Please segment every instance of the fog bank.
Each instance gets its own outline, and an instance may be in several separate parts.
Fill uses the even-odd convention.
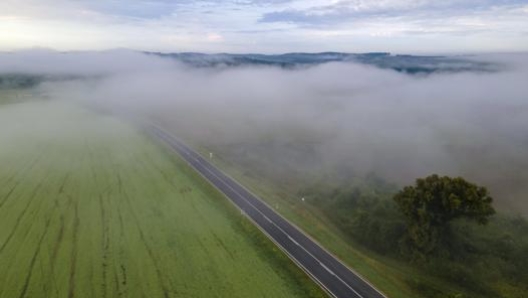
[[[470,59],[495,62],[505,66],[501,72],[485,73],[461,72],[414,76],[353,63],[329,63],[308,68],[288,70],[272,67],[243,66],[234,68],[191,68],[170,59],[124,51],[64,54],[40,51],[36,53],[31,52],[0,54],[0,73],[19,73],[93,76],[97,78],[41,83],[37,92],[55,100],[76,101],[141,115],[162,123],[174,132],[254,169],[282,181],[295,177],[315,177],[320,173],[340,173],[346,181],[346,175],[364,175],[372,172],[389,181],[401,185],[411,183],[416,178],[435,173],[461,176],[489,187],[501,208],[528,213],[528,54],[475,56]]]

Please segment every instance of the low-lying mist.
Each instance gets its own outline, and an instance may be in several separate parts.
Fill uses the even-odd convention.
[[[260,173],[281,181],[309,181],[328,174],[345,182],[350,177],[373,173],[391,183],[402,185],[412,183],[414,179],[434,173],[461,176],[488,187],[494,196],[498,207],[528,214],[528,54],[475,56],[467,59],[495,62],[505,66],[498,72],[476,73],[468,72],[432,74],[425,76],[415,76],[353,63],[329,63],[307,68],[291,69],[256,66],[193,68],[171,59],[124,51],[93,53],[59,53],[42,51],[0,54],[0,72],[5,74],[22,73],[49,75],[86,76],[82,79],[49,81],[39,84],[37,92],[52,100],[66,100],[149,117],[195,144],[209,148]]]

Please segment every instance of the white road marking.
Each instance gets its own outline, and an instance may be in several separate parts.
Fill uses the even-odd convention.
[[[320,265],[327,271],[332,275],[336,276],[336,274],[325,265],[323,263],[319,262]]]
[[[287,236],[292,242],[298,246],[299,246],[299,243],[293,239],[293,238],[288,235]]]

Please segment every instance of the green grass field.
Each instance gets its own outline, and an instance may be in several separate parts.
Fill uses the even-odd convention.
[[[0,297],[258,297],[323,297],[321,290],[298,269],[233,207],[230,203],[171,152],[126,124],[108,116],[99,115],[71,104],[50,101],[0,105]]]

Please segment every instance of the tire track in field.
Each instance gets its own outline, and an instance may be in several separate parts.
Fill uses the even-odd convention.
[[[125,257],[125,249],[118,243],[126,243],[125,238],[125,227],[122,214],[119,206],[112,206],[115,199],[112,195],[115,191],[116,184],[118,189],[117,193],[121,192],[123,185],[120,177],[117,177],[108,171],[105,176],[100,179],[107,182],[107,186],[99,192],[99,201],[102,229],[102,275],[103,283],[101,284],[102,292],[102,298],[110,297],[127,297],[127,275],[125,266],[122,261]],[[104,147],[102,155],[105,159],[97,158],[98,161],[106,165],[110,169],[115,169],[118,165],[111,156],[113,152],[108,147]],[[112,243],[116,243],[118,245],[112,245],[112,250],[110,243],[113,226],[111,222],[117,218],[117,235],[122,241],[118,240],[114,235]]]
[[[18,228],[22,219],[26,213],[37,194],[42,185],[41,181],[34,189],[26,205],[23,210],[19,215],[16,220],[15,225],[6,239],[0,248],[0,253],[2,253],[5,248],[11,240]]]
[[[218,246],[229,255],[232,260],[236,259],[233,253],[225,244],[221,237],[216,234],[214,228],[209,222],[209,220],[205,217],[200,208],[196,206],[195,200],[190,199],[189,202],[192,209],[194,209],[194,216],[200,217],[199,221],[204,224],[207,228],[207,230],[212,236],[217,245]],[[186,193],[192,192],[192,188],[185,185],[180,192],[183,198],[186,198]],[[204,247],[205,251],[209,251],[211,248]]]
[[[52,250],[51,263],[53,269],[58,253],[59,249],[61,245],[64,234],[64,227],[65,229],[64,220],[64,216],[61,214],[59,218],[60,224],[58,234],[56,239],[55,244]],[[70,205],[69,203],[68,206]]]
[[[11,188],[8,192],[4,197],[2,201],[1,203],[0,201],[0,208],[2,208],[2,207],[8,200],[14,191],[21,183],[21,182],[19,179]]]
[[[4,197],[0,203],[0,209],[6,203],[11,196],[15,190],[22,182],[23,177],[25,177],[27,173],[31,171],[39,161],[43,154],[42,153],[36,157],[26,168],[21,171],[23,173],[18,176],[22,176],[17,180],[15,184],[10,190]],[[17,175],[12,175],[8,180],[8,181],[4,183],[6,185],[12,181],[14,180]]]
[[[59,222],[60,224],[58,234],[55,243],[51,252],[50,261],[50,278],[53,283],[54,288],[55,286],[56,295],[59,296],[59,288],[55,275],[55,264],[57,256],[60,246],[61,246],[64,233],[64,216],[61,214],[59,217]]]
[[[105,209],[103,201],[103,196],[101,193],[99,196],[100,214],[101,214],[102,234],[102,279],[103,281],[101,286],[102,288],[102,298],[107,298],[107,283],[106,285],[107,277],[108,258],[109,250],[109,235],[108,226]]]
[[[149,246],[144,233],[141,227],[137,216],[130,201],[130,199],[125,190],[121,193],[124,198],[129,208],[131,214],[138,230],[141,240],[146,249],[149,256],[155,268],[156,274],[160,283],[164,298],[169,298],[169,291],[167,287],[163,281],[163,275],[161,272],[159,264],[157,260],[151,247]],[[118,173],[119,180],[121,181],[120,174]]]
[[[114,269],[114,278],[116,290],[120,298],[123,295],[127,296],[126,295],[127,291],[126,287],[127,285],[126,270],[124,270],[124,265],[120,262],[119,261],[119,266],[122,270],[122,274],[123,280],[120,284],[119,280],[120,280],[118,273],[118,272],[119,271]],[[117,208],[118,218],[119,219],[120,235],[123,240],[125,239],[125,229],[122,215],[120,209],[121,208]],[[120,251],[119,251],[121,259],[122,259],[125,254],[123,247],[120,247]],[[121,284],[124,288],[123,292],[121,289]]]
[[[75,280],[77,260],[76,259],[77,255],[78,237],[78,233],[80,221],[78,214],[78,205],[79,203],[77,199],[75,202],[74,214],[73,235],[73,245],[70,256],[70,274],[69,285],[68,298],[75,298]]]
[[[19,296],[19,298],[23,298],[26,294],[29,287],[29,284],[33,273],[37,258],[41,250],[41,246],[43,241],[49,230],[49,226],[51,221],[52,215],[48,216],[48,217],[44,226],[44,231],[41,236],[31,260],[29,270],[24,282],[24,285],[21,292]]]
[[[182,191],[177,184],[174,176],[165,172],[160,165],[152,158],[153,156],[147,152],[143,152],[143,157],[136,162],[136,167],[147,170],[136,171],[137,177],[146,183],[161,185],[167,185],[174,190],[171,194]],[[166,198],[167,192],[160,192],[160,187],[155,187],[151,190],[156,193],[151,193],[151,197]],[[162,274],[160,270],[154,254],[150,254],[159,276],[160,282],[163,283]],[[172,280],[169,278],[167,282],[169,284],[165,288],[170,288],[172,293],[178,295],[178,291]],[[156,212],[157,216],[162,216],[158,209],[152,207],[152,210]],[[184,195],[193,190],[190,188],[186,188],[182,194]],[[148,244],[145,237],[142,238],[143,242],[146,247]]]
[[[183,186],[177,183],[176,177],[166,173],[161,165],[156,162],[151,155],[145,155],[146,157],[137,161],[138,166],[148,169],[150,173],[142,171],[138,173],[144,179],[151,179],[156,175],[162,179],[156,179],[156,183],[164,183],[170,186],[174,190],[173,194],[179,193],[184,200],[187,199],[187,194],[194,192],[191,187],[184,185]],[[188,201],[195,212],[195,214],[201,218],[201,222],[206,224],[210,233],[213,234],[213,229],[207,224],[208,220],[200,211],[198,207],[196,207],[194,199],[188,199]],[[227,248],[222,240],[217,235],[213,235],[214,240],[218,246],[226,251],[230,258],[234,259],[234,255]],[[211,247],[207,245],[197,236],[197,243],[203,252],[209,253]],[[188,290],[185,284],[184,287]],[[145,240],[144,242],[146,246]]]
[[[119,262],[119,266],[114,268],[114,274],[115,286],[117,290],[119,297],[124,296],[128,296],[127,281],[127,275],[126,268],[121,260]],[[126,233],[125,224],[123,219],[122,208],[118,207],[116,209],[118,215],[120,235],[121,239],[126,240]],[[124,198],[124,193],[123,182],[119,170],[116,170],[114,176],[117,180],[117,193],[119,198],[122,199]],[[125,249],[122,244],[119,249],[120,259],[123,260],[126,254]],[[117,169],[119,165],[114,163],[111,168]],[[121,207],[121,199],[119,203]],[[121,273],[121,279],[120,276],[120,271]],[[144,293],[141,294],[144,296]]]
[[[35,158],[29,161],[26,157],[24,163],[23,161],[23,165],[19,167],[13,166],[13,174],[6,177],[5,175],[1,180],[4,182],[1,182],[4,186],[14,180],[16,176],[23,176],[28,169],[33,167],[43,154],[42,151],[41,153],[33,157]],[[17,161],[21,158],[19,158],[14,162],[17,163],[21,163]]]
[[[70,177],[70,175],[68,174],[66,174],[58,190],[58,194],[60,194],[64,193],[64,188],[67,182]]]
[[[23,210],[21,210],[14,226],[5,241],[0,248],[0,256],[6,247],[10,244],[13,237],[25,241],[35,225],[41,222],[32,219],[26,232],[22,235],[17,235],[20,226],[23,223],[28,221],[23,218],[34,215],[35,216],[42,212],[41,207],[47,200],[39,200],[35,203],[39,204],[33,208],[36,199],[40,193],[43,186],[52,184],[50,182],[45,182],[47,176],[34,187],[32,192],[27,197],[24,193],[18,194],[17,199],[22,199],[26,198],[27,203]],[[44,154],[44,151],[39,150],[40,154],[27,162],[25,167],[18,171],[17,175],[13,175],[7,180],[10,182],[16,179],[16,183],[2,202],[1,205],[5,204],[13,193],[16,187],[22,184],[24,178],[28,172],[32,171],[39,162]],[[25,282],[21,296],[23,296],[28,287],[37,260],[37,255],[42,255],[44,252],[39,253],[41,245],[48,231],[52,216],[48,216],[45,225],[45,230],[42,236],[37,243],[38,250],[36,251],[31,260],[30,270]],[[48,212],[54,211],[52,207]],[[43,270],[43,276],[47,275]],[[55,281],[53,284],[57,288]],[[28,210],[36,210],[31,212]],[[12,260],[15,258],[12,255]],[[41,270],[42,268],[42,261],[41,263]],[[19,252],[18,250],[15,255]]]
[[[60,224],[59,229],[55,243],[54,248],[53,246],[51,261],[52,268],[53,268],[61,245],[64,234],[65,226],[65,218],[63,213],[61,212],[59,219]],[[64,193],[64,189],[66,182],[68,179],[69,175],[67,174],[63,180],[62,184],[59,188],[58,194],[60,195]],[[70,210],[68,209],[72,206],[73,198],[71,195],[67,195],[68,200],[66,206],[65,205],[65,210]],[[59,208],[59,205],[58,198],[55,199],[55,204],[56,208]]]
[[[64,212],[60,212],[59,221],[59,229],[51,254],[50,261],[51,271],[51,275],[50,279],[52,280],[55,287],[56,293],[59,297],[58,290],[59,292],[59,287],[55,277],[55,266],[59,250],[63,242],[65,227],[65,217],[63,213]],[[68,195],[68,200],[64,209],[69,211],[73,203],[73,197]],[[66,181],[69,175],[67,174],[63,182],[59,188],[59,195],[63,194]],[[58,196],[55,200],[55,207],[60,211]]]

